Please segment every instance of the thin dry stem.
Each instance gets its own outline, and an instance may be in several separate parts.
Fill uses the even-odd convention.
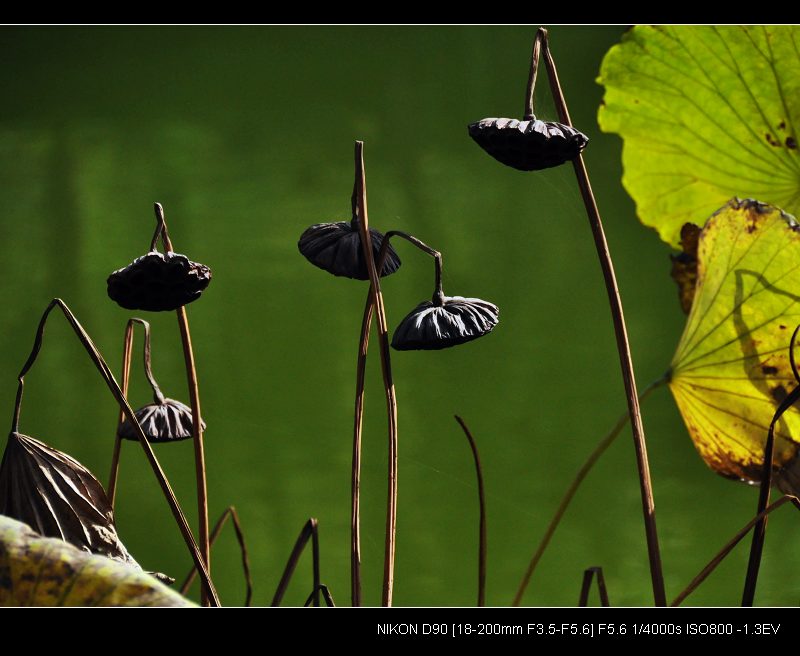
[[[361,449],[363,429],[364,391],[366,364],[372,320],[374,312],[372,287],[370,286],[366,301],[362,319],[358,353],[354,421],[354,433],[351,478],[351,600],[353,606],[360,606],[362,602],[361,597],[360,515],[360,489]],[[432,256],[435,261],[435,282],[434,301],[444,298],[442,287],[442,257],[440,253],[412,235],[401,231],[390,231],[385,234],[378,256],[375,270],[382,271],[386,259],[391,238],[397,236],[405,239],[424,252]],[[354,214],[353,225],[358,226],[357,209],[358,205],[356,195],[358,182],[356,182],[352,201]]]
[[[183,305],[176,312],[181,338],[187,375],[187,380],[192,412],[193,435],[199,528],[198,541],[205,566],[211,572],[208,513],[207,480],[204,451],[203,428],[197,374],[187,314]],[[165,220],[163,208],[160,203],[154,203],[157,225],[150,249],[155,249],[159,234],[167,251],[174,251]],[[206,605],[207,600],[203,594],[202,603]]]
[[[396,236],[401,238],[409,242],[420,250],[434,258],[435,274],[435,287],[433,297],[433,302],[438,305],[443,305],[444,301],[444,296],[442,284],[443,257],[440,252],[432,248],[414,236],[399,230],[392,230],[385,233],[379,254],[377,269],[382,270],[383,263],[388,253],[388,246],[391,239]]]
[[[361,606],[361,566],[360,543],[360,490],[361,450],[363,425],[365,372],[371,324],[373,313],[372,295],[368,294],[363,316],[359,343],[354,420],[354,431],[351,484],[351,602],[354,607]]]
[[[603,573],[602,567],[590,567],[585,570],[578,604],[579,607],[588,607],[588,599],[592,581],[596,577],[601,606],[606,607],[610,606],[606,585]]]
[[[389,435],[387,512],[385,542],[384,575],[382,594],[382,606],[392,606],[395,554],[397,506],[397,453],[398,445],[397,404],[391,369],[388,334],[388,327],[380,284],[380,279],[375,264],[368,222],[367,199],[363,152],[363,142],[357,141],[355,145],[355,159],[356,179],[354,189],[354,205],[357,217],[363,252],[370,279],[370,292],[377,319],[382,370],[387,406],[388,429]]]
[[[709,562],[679,595],[671,602],[670,606],[679,606],[690,594],[694,592],[754,526],[787,502],[791,502],[800,511],[800,502],[797,497],[790,495],[785,495],[767,507],[753,518],[729,540],[726,544]]]
[[[336,607],[331,593],[327,585],[323,584],[319,584],[318,588],[315,588],[305,601],[304,607],[310,606],[316,595],[317,595],[321,592],[327,607]]]
[[[149,322],[139,318],[130,318],[126,325],[123,350],[122,381],[122,393],[127,397],[128,393],[133,341],[133,333],[135,324],[140,324],[144,330],[143,358],[145,374],[152,389],[155,403],[164,403],[165,399],[152,373],[151,354],[151,331]],[[125,419],[124,413],[120,410],[115,435],[115,443],[112,458],[111,472],[107,494],[113,510],[115,500],[122,440],[119,434],[119,428]]]
[[[234,506],[229,506],[221,515],[214,526],[210,535],[210,546],[212,547],[218,538],[228,519],[231,519],[240,549],[244,576],[246,585],[246,592],[244,606],[250,607],[252,599],[252,579],[249,561],[249,557],[245,539],[238,514]],[[193,567],[187,574],[183,583],[180,588],[180,593],[185,596],[188,592],[197,575],[197,570]]]
[[[541,29],[535,38],[532,50],[531,63],[529,71],[529,77],[526,92],[525,106],[523,120],[534,120],[535,101],[534,94],[540,56],[542,40],[540,37]]]
[[[32,351],[18,377],[18,386],[12,423],[12,431],[17,433],[24,386],[24,377],[35,361],[41,348],[46,321],[53,308],[59,307],[76,334],[126,416],[136,431],[140,443],[160,485],[196,566],[200,571],[202,584],[212,606],[219,606],[219,599],[186,518],[134,412],[101,354],[89,336],[68,307],[61,299],[57,298],[52,300],[42,315],[37,331]]]
[[[302,528],[290,555],[271,603],[273,607],[279,606],[284,596],[303,551],[309,540],[312,539],[312,549],[313,589],[312,596],[314,606],[319,606],[320,579],[319,563],[318,519],[310,518]]]
[[[113,511],[115,505],[116,491],[119,472],[119,465],[121,453],[121,447],[122,439],[119,435],[119,427],[125,420],[124,410],[120,409],[117,422],[117,429],[115,432],[115,439],[111,465],[107,494],[112,509]],[[121,385],[122,394],[127,398],[132,354],[133,340],[133,325],[132,321],[128,321],[124,334]]]
[[[481,607],[485,606],[486,573],[487,565],[487,522],[482,468],[477,445],[471,432],[463,419],[459,415],[454,415],[469,442],[475,465],[477,477],[480,516],[479,523],[479,546],[478,569],[478,600],[477,605]]]
[[[639,476],[646,536],[655,605],[666,606],[666,596],[660,552],[656,526],[655,507],[645,438],[638,400],[633,366],[621,300],[614,270],[600,215],[582,155],[572,160],[594,239],[601,266],[610,304],[631,423]],[[572,125],[564,95],[559,82],[556,66],[549,48],[547,31],[541,27],[536,36],[541,42],[551,89],[561,123]]]
[[[798,384],[780,403],[769,426],[767,439],[764,451],[764,457],[757,509],[757,514],[761,515],[769,504],[772,480],[774,453],[774,431],[777,423],[785,412],[795,404],[800,397],[800,380],[795,361],[794,348],[795,340],[800,330],[800,324],[795,329],[790,340],[789,351],[791,367]],[[766,534],[768,515],[763,515],[754,528],[742,599],[742,607],[748,607],[753,606],[757,581]]]

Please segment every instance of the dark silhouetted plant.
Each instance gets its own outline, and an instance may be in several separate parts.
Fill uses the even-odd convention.
[[[12,423],[12,439],[8,442],[12,449],[22,445],[22,440],[13,437],[19,434],[19,422],[25,377],[35,362],[42,347],[45,327],[48,317],[54,308],[60,309],[103,378],[121,409],[136,431],[138,439],[160,485],[201,577],[203,588],[210,604],[218,606],[219,600],[196,542],[184,514],[161,467],[132,409],[105,361],[87,333],[66,305],[61,299],[53,299],[44,311],[37,330],[32,350],[18,377],[18,386]],[[76,494],[69,506],[62,506],[65,512],[94,521],[96,527],[99,515],[106,516],[101,530],[110,530],[106,524],[112,521],[112,507],[99,483],[88,471],[78,472],[72,459],[66,460],[53,450],[45,451],[46,446],[40,443],[34,444],[28,437],[26,441],[32,455],[47,453],[50,461],[49,466],[52,472],[54,466],[63,471],[69,465],[71,481],[81,483],[72,489]],[[40,497],[51,507],[64,501],[60,489],[51,487],[47,489],[31,487],[26,491],[32,495],[51,494],[50,498]],[[8,473],[5,480],[25,475],[26,466]],[[7,461],[7,466],[20,467],[14,458]],[[86,491],[86,495],[79,493],[82,485]],[[90,500],[89,506],[85,506],[85,496]],[[85,531],[85,527],[79,526],[75,530]],[[54,521],[62,521],[58,516],[54,516]]]
[[[444,296],[441,283],[442,255],[414,236],[400,231],[389,231],[385,235],[369,228],[363,153],[363,142],[357,141],[355,149],[355,181],[351,203],[353,215],[348,232],[335,232],[330,226],[335,225],[337,231],[344,231],[346,224],[318,224],[308,229],[300,239],[300,250],[312,263],[335,274],[362,279],[361,275],[350,275],[361,271],[362,263],[366,268],[370,285],[363,316],[358,351],[351,489],[351,598],[353,606],[361,605],[360,504],[361,453],[366,359],[373,313],[378,315],[378,329],[389,429],[389,450],[388,494],[382,605],[392,605],[397,513],[397,406],[391,369],[387,323],[378,274],[386,275],[398,269],[399,259],[390,242],[393,237],[403,238],[433,258],[435,262],[435,289],[432,301],[421,304],[405,318],[397,329],[391,345],[398,350],[437,350],[470,341],[491,331],[497,323],[499,311],[495,305],[478,299]],[[332,241],[331,250],[324,260],[315,259],[308,246],[317,235],[336,234],[339,241],[346,239],[346,247],[336,251]],[[353,254],[354,235],[358,231],[362,252],[360,258]]]
[[[655,510],[646,447],[630,350],[621,302],[613,266],[601,219],[581,153],[588,140],[585,136],[573,129],[564,95],[559,82],[556,67],[549,46],[547,29],[539,28],[534,41],[529,79],[526,92],[525,120],[534,122],[521,130],[519,123],[491,120],[487,128],[482,121],[469,126],[470,134],[498,160],[512,167],[529,170],[557,165],[571,160],[574,166],[579,187],[585,205],[601,266],[610,304],[633,432],[640,482],[644,517],[654,596],[657,606],[667,605],[655,519]],[[540,57],[545,61],[551,90],[562,125],[549,126],[533,119],[533,97]],[[530,564],[513,602],[519,606],[533,570]],[[491,137],[498,138],[502,133],[504,140],[495,142]]]
[[[126,267],[111,274],[108,280],[108,295],[125,308],[155,311],[176,310],[184,355],[191,406],[197,492],[199,531],[198,540],[205,565],[210,569],[207,481],[203,439],[204,423],[202,418],[197,374],[191,337],[185,304],[197,299],[210,280],[211,272],[207,266],[195,263],[184,256],[175,254],[165,220],[163,208],[160,203],[155,203],[156,228],[151,241],[149,252]],[[156,249],[160,238],[166,253],[159,253]],[[203,604],[208,601],[203,593]]]

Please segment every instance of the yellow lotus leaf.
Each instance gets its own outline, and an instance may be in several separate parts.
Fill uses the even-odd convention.
[[[723,476],[754,483],[760,480],[766,434],[778,404],[796,384],[788,357],[791,336],[800,319],[800,229],[792,218],[774,207],[749,200],[741,201],[734,199],[710,218],[699,236],[696,289],[688,320],[670,368],[669,385],[698,452],[710,468]],[[800,411],[795,407],[785,413],[777,426],[774,464],[776,484],[789,493],[800,491],[800,465],[797,459],[800,437]]]
[[[605,87],[605,96],[598,117],[602,131],[618,133],[623,139],[623,184],[636,203],[638,215],[643,223],[656,229],[663,240],[677,247],[681,228],[686,222],[701,225],[712,212],[733,195],[757,197],[793,213],[800,213],[800,26],[724,26],[638,25],[626,32],[621,43],[608,50],[601,67],[600,81]]]
[[[112,559],[81,550],[60,539],[43,537],[22,522],[0,515],[0,606],[192,606],[192,603],[139,569]]]

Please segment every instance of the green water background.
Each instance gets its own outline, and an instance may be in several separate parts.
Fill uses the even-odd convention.
[[[307,224],[349,218],[353,139],[365,140],[370,217],[374,228],[409,230],[445,254],[445,292],[488,299],[501,306],[501,325],[485,339],[448,351],[396,353],[393,358],[400,424],[398,537],[395,602],[399,605],[470,605],[476,600],[477,496],[470,451],[452,416],[462,414],[478,439],[486,474],[489,535],[488,603],[507,605],[556,503],[587,453],[624,410],[624,396],[604,286],[571,166],[528,175],[500,166],[467,138],[466,123],[485,117],[521,115],[533,27],[267,27],[53,28],[0,29],[0,302],[0,405],[11,415],[17,373],[28,353],[40,314],[52,296],[65,298],[117,372],[126,313],[105,297],[106,275],[147,250],[153,226],[151,202],[162,201],[177,250],[213,267],[214,281],[201,300],[189,308],[203,403],[212,517],[235,503],[248,536],[257,604],[268,604],[298,531],[309,515],[320,519],[323,578],[339,603],[349,603],[349,485],[356,350],[366,284],[330,277],[301,258],[295,243]],[[600,133],[595,118],[603,91],[595,82],[602,56],[622,36],[622,27],[555,27],[550,36],[574,122],[591,138],[586,158],[615,259],[640,387],[664,374],[684,324],[669,271],[668,248],[636,219],[634,205],[621,186],[620,139]],[[584,567],[603,565],[614,606],[652,602],[633,448],[627,428],[586,482],[541,564],[524,602],[539,605],[575,605]],[[667,390],[660,390],[643,406],[668,592],[673,597],[753,513],[756,491],[712,475],[697,455]],[[78,458],[106,482],[117,410],[104,385],[64,322],[49,324],[44,350],[27,383],[21,429]],[[117,517],[120,536],[142,565],[182,578],[191,561],[139,447],[124,444]],[[368,369],[362,508],[365,602],[380,602],[385,504],[386,430],[380,370],[373,352]],[[797,604],[800,596],[797,519],[786,509],[771,520],[757,600],[760,604]],[[400,244],[403,268],[383,284],[390,327],[432,292],[432,265],[422,254]],[[175,316],[170,313],[145,316],[153,324],[155,374],[167,395],[188,401]],[[725,605],[739,602],[746,563],[745,545],[737,550],[690,602]],[[157,449],[193,526],[196,515],[191,442]],[[230,533],[214,549],[213,573],[224,603],[237,605],[244,598],[237,548]],[[305,555],[285,602],[301,604],[310,590],[310,559]],[[137,357],[131,397],[135,407],[150,400]],[[536,95],[539,116],[555,117],[543,80]]]

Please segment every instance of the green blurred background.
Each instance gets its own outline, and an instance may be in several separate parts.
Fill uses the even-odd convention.
[[[320,519],[323,578],[340,604],[349,603],[349,482],[356,351],[366,284],[327,276],[300,257],[295,242],[308,224],[349,217],[353,140],[365,140],[371,225],[407,230],[445,253],[445,292],[489,299],[501,307],[501,324],[487,338],[444,352],[393,353],[400,428],[396,605],[469,605],[475,603],[478,511],[472,457],[452,414],[462,414],[478,439],[485,467],[489,531],[488,603],[507,605],[557,502],[580,463],[626,407],[603,281],[571,167],[527,175],[499,165],[468,139],[466,123],[488,116],[518,116],[522,113],[533,27],[222,27],[85,28],[3,28],[0,32],[2,103],[0,107],[0,329],[0,401],[11,419],[16,374],[27,356],[41,311],[52,296],[65,298],[117,372],[126,313],[106,297],[105,277],[147,250],[154,223],[151,202],[162,201],[177,250],[213,267],[214,281],[200,301],[189,307],[204,410],[212,517],[235,503],[249,541],[257,604],[268,604],[298,532],[309,515]],[[615,258],[640,386],[662,375],[685,322],[669,274],[668,248],[636,219],[634,206],[621,186],[620,139],[599,132],[595,118],[603,90],[594,82],[604,53],[621,38],[623,27],[551,27],[551,42],[574,121],[591,139],[586,158]],[[633,448],[627,428],[583,486],[532,582],[526,604],[575,605],[584,567],[603,565],[614,606],[652,603]],[[661,390],[643,405],[669,596],[674,596],[754,512],[756,491],[712,475],[697,455],[667,390]],[[114,402],[65,322],[55,319],[27,385],[20,429],[74,455],[106,482],[117,413]],[[191,561],[139,447],[124,444],[117,518],[121,538],[143,566],[182,577]],[[374,351],[368,369],[362,505],[365,600],[380,601],[385,503],[386,429],[380,372]],[[796,518],[783,511],[771,520],[757,602],[795,605],[800,598]],[[432,265],[423,255],[399,243],[404,266],[383,284],[391,327],[432,291]],[[175,316],[169,313],[146,316],[154,324],[154,372],[167,395],[188,401]],[[723,605],[739,603],[747,555],[742,545],[689,601]],[[191,442],[157,449],[193,525],[196,517]],[[241,604],[244,584],[232,532],[215,546],[213,572],[224,604]],[[301,604],[310,590],[310,558],[305,555],[285,603]],[[135,407],[151,400],[137,356],[131,396]],[[536,94],[541,118],[555,117],[543,79]]]

